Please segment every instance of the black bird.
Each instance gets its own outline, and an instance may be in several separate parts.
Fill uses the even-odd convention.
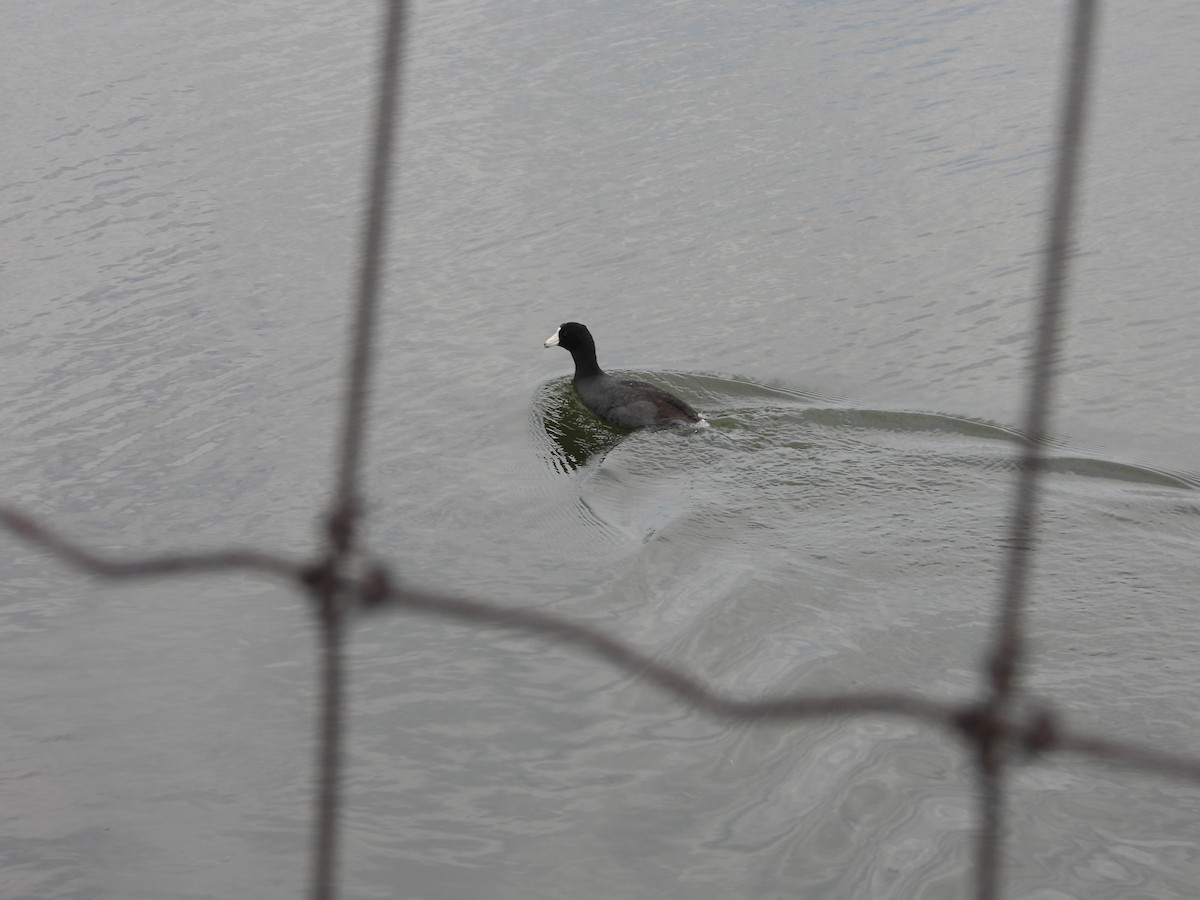
[[[621,379],[605,373],[598,365],[593,337],[584,324],[568,322],[561,325],[551,337],[545,341],[544,347],[560,346],[570,352],[575,363],[574,387],[586,407],[609,424],[628,429],[659,426],[696,425],[706,426],[707,422],[688,404],[660,388],[645,382]]]

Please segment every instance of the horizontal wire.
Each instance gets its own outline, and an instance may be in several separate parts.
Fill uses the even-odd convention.
[[[985,734],[999,735],[1029,759],[1042,759],[1054,753],[1073,754],[1146,772],[1166,774],[1200,782],[1200,756],[1166,753],[1146,746],[1063,729],[1044,707],[1024,716],[993,720],[986,704],[929,700],[910,692],[860,691],[819,695],[803,691],[762,700],[727,696],[681,669],[660,662],[644,652],[590,624],[553,613],[503,605],[395,584],[383,567],[376,565],[363,579],[341,579],[334,587],[343,596],[359,598],[360,616],[391,610],[492,625],[554,640],[596,656],[632,676],[639,677],[714,716],[731,720],[797,720],[840,715],[883,715],[900,716],[951,730],[972,744]],[[102,579],[118,581],[179,575],[247,571],[284,578],[300,588],[309,588],[321,572],[319,565],[306,565],[266,551],[237,549],[192,554],[172,553],[129,559],[111,559],[68,538],[24,512],[0,504],[0,524],[67,565]]]

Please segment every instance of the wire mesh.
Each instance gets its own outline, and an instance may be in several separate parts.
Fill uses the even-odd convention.
[[[991,652],[984,664],[985,688],[981,697],[959,706],[902,693],[795,694],[758,701],[723,695],[682,670],[663,664],[588,624],[545,612],[500,607],[480,600],[414,589],[397,582],[383,561],[361,563],[356,528],[362,513],[359,490],[376,312],[395,152],[407,10],[404,0],[386,2],[377,91],[373,140],[333,500],[325,518],[327,540],[319,558],[304,561],[273,552],[238,547],[204,554],[171,554],[126,560],[110,559],[72,542],[25,513],[0,504],[0,524],[82,572],[106,579],[144,579],[184,573],[249,571],[283,580],[310,595],[319,626],[321,661],[316,790],[309,893],[314,900],[332,900],[338,893],[338,832],[345,698],[344,645],[347,620],[353,615],[384,609],[502,627],[548,638],[595,656],[714,716],[733,721],[799,720],[836,715],[882,715],[903,717],[951,732],[963,740],[977,772],[979,815],[974,894],[980,900],[1000,897],[1007,774],[1014,764],[1035,755],[1069,754],[1200,782],[1200,759],[1067,730],[1047,708],[1032,706],[1019,681],[1025,654],[1023,616],[1036,537],[1039,478],[1052,403],[1061,318],[1068,281],[1074,198],[1080,165],[1097,11],[1097,0],[1073,0],[1050,210],[1047,218],[1034,345],[1030,358],[1026,411]]]

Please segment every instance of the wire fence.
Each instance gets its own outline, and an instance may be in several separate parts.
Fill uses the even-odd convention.
[[[1031,560],[1036,550],[1039,486],[1052,399],[1071,244],[1072,216],[1084,132],[1098,0],[1073,0],[1050,209],[1047,221],[1024,423],[1006,545],[1006,557],[982,696],[963,704],[938,702],[903,693],[796,694],[759,701],[723,695],[681,670],[663,664],[587,624],[539,611],[505,608],[479,600],[413,589],[397,582],[384,561],[365,558],[358,539],[363,507],[359,493],[374,335],[401,95],[402,58],[409,14],[405,0],[387,0],[378,80],[373,141],[344,398],[334,498],[323,516],[326,536],[322,552],[315,559],[297,559],[273,552],[242,548],[198,554],[172,554],[126,560],[112,560],[70,541],[24,512],[0,504],[0,520],[9,530],[83,572],[106,579],[145,579],[184,573],[249,571],[281,579],[309,595],[319,625],[320,663],[317,776],[309,893],[313,900],[333,900],[337,893],[345,697],[344,652],[346,624],[353,616],[386,608],[508,628],[547,637],[598,657],[665,690],[683,702],[729,722],[796,721],[834,715],[884,715],[904,717],[957,734],[971,757],[977,776],[978,821],[974,893],[977,900],[996,900],[1001,894],[1006,783],[1013,767],[1035,755],[1069,754],[1200,782],[1200,757],[1165,754],[1150,747],[1067,730],[1047,707],[1037,705],[1021,688],[1025,648],[1023,619]]]

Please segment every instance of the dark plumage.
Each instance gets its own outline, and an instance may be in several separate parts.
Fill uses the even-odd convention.
[[[604,372],[598,365],[594,341],[588,329],[584,325],[574,322],[563,323],[545,343],[545,347],[559,346],[571,352],[575,366],[574,387],[586,407],[609,424],[625,428],[634,428],[708,423],[685,402],[658,387],[645,382],[617,378]]]

